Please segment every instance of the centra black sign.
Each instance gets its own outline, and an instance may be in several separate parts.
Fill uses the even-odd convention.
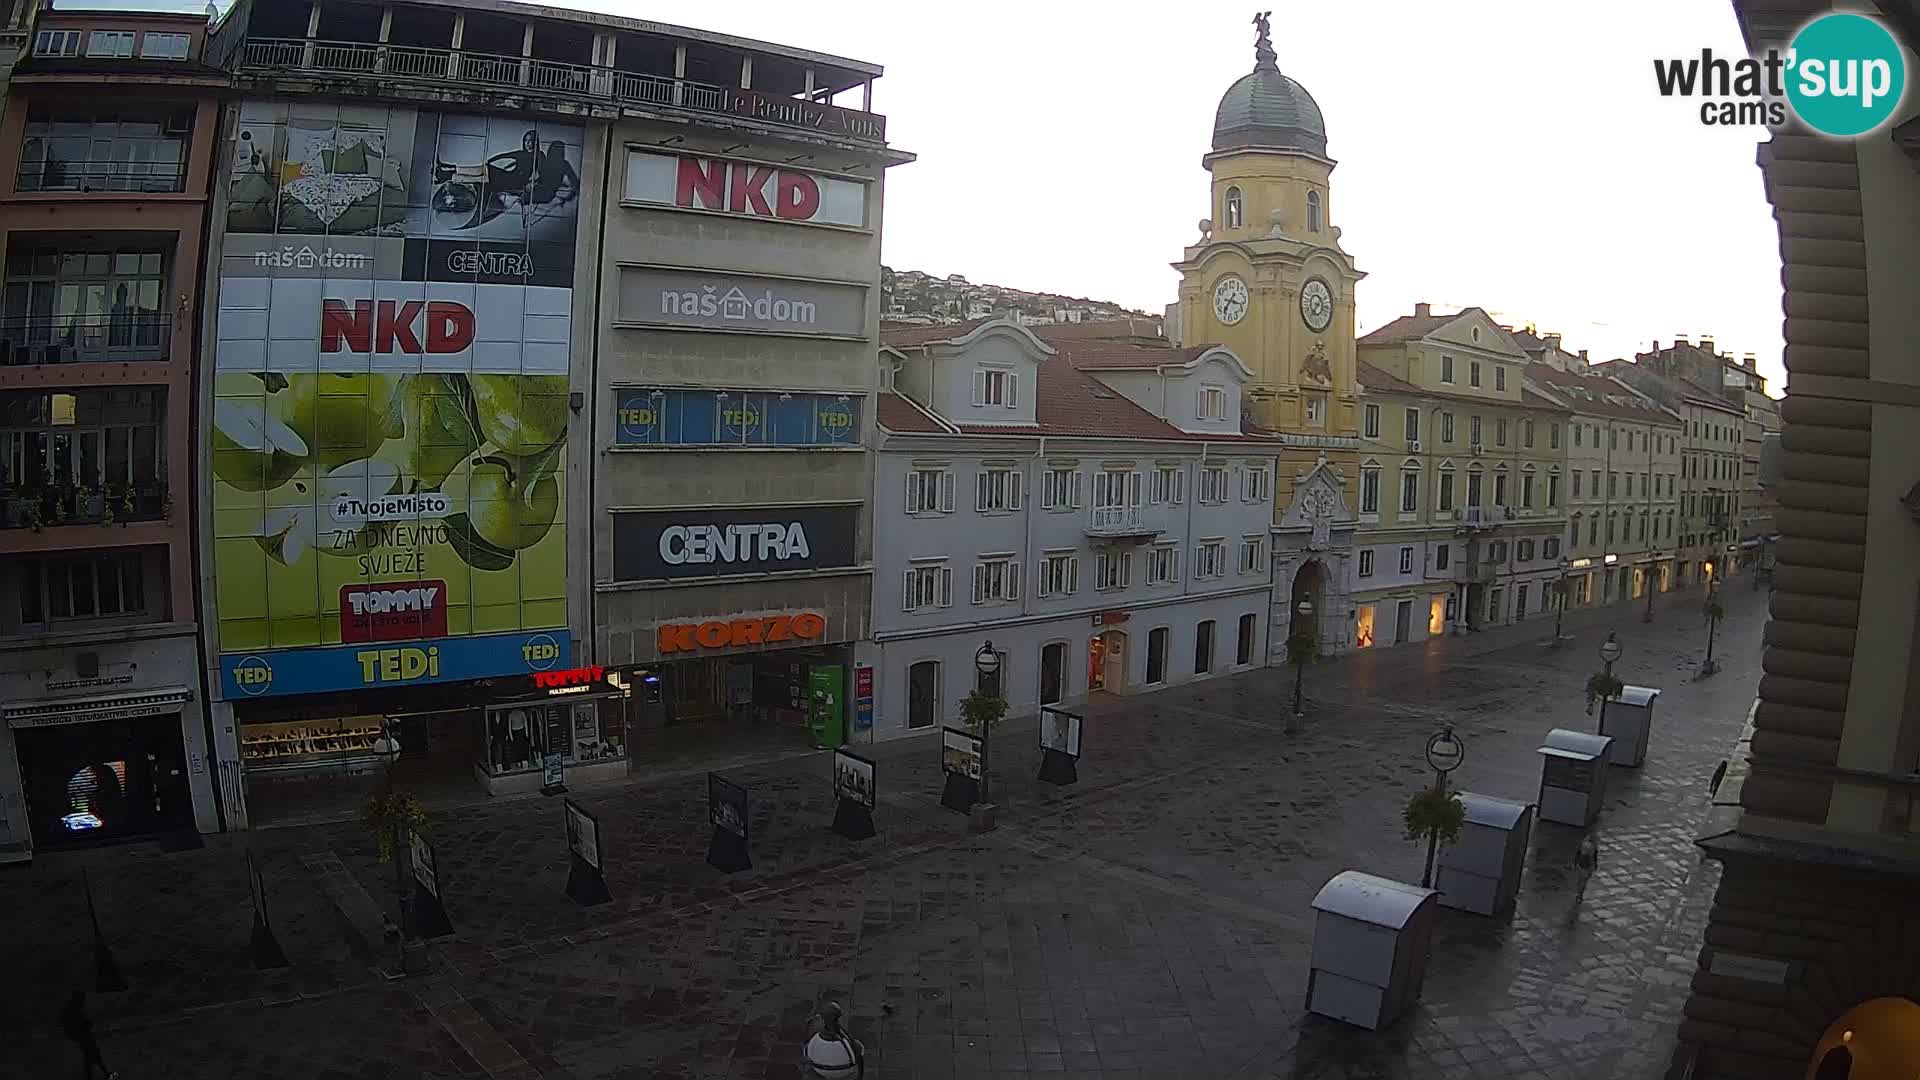
[[[619,511],[613,515],[613,573],[617,580],[669,579],[827,569],[854,565],[858,507],[757,507],[727,510]]]

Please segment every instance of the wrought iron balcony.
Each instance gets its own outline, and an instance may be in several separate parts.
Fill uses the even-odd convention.
[[[160,193],[184,191],[185,167],[184,162],[87,161],[39,160],[22,162],[16,176],[16,192],[28,193],[65,192]]]
[[[0,485],[0,529],[37,529],[83,524],[104,525],[127,522],[160,520],[169,514],[172,505],[166,484],[158,482],[139,484],[106,484],[97,487],[67,483],[42,483],[26,486]]]
[[[1462,510],[1455,511],[1455,520],[1468,529],[1485,529],[1492,528],[1506,521],[1507,516],[1502,507],[1468,507]]]
[[[163,361],[169,358],[174,317],[158,312],[128,313],[93,316],[45,316],[0,320],[0,366],[101,362]]]
[[[533,58],[503,56],[452,49],[370,43],[253,38],[246,42],[239,61],[242,72],[273,74],[290,72],[361,77],[387,82],[428,82],[454,86],[480,86],[547,93],[606,102],[736,116],[864,142],[882,143],[885,139],[885,116],[804,99],[647,74]]]
[[[1088,513],[1085,530],[1089,537],[1099,539],[1144,539],[1156,536],[1163,530],[1146,519],[1139,507],[1114,506],[1110,507],[1094,507]]]

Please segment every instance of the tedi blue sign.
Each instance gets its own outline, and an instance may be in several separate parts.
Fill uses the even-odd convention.
[[[442,638],[409,642],[383,642],[234,654],[222,656],[222,686],[227,700],[463,681],[507,675],[523,675],[569,666],[570,638],[564,631]]]

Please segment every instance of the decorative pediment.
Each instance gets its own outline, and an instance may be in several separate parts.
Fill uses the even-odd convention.
[[[1287,531],[1300,531],[1309,533],[1308,549],[1323,550],[1331,545],[1331,532],[1336,528],[1351,529],[1357,521],[1355,513],[1344,497],[1342,481],[1323,457],[1313,468],[1296,477],[1293,500],[1281,517],[1278,528]]]

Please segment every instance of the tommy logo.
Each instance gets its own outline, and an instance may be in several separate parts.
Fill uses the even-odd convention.
[[[346,585],[341,588],[339,602],[341,638],[344,643],[407,640],[440,637],[447,635],[448,616],[445,604],[445,582],[435,580],[371,585]]]

